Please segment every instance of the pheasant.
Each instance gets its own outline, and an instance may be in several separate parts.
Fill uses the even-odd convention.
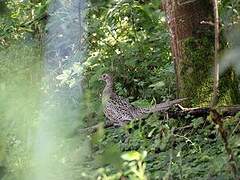
[[[102,93],[102,103],[105,115],[110,122],[117,126],[122,126],[125,122],[130,121],[134,119],[143,117],[146,114],[152,113],[154,112],[163,111],[168,109],[175,104],[179,103],[185,99],[185,98],[181,99],[177,99],[172,101],[168,101],[163,103],[157,104],[154,106],[149,108],[145,108],[137,107],[133,105],[126,99],[122,97],[117,95],[113,90],[113,82],[112,77],[108,74],[103,74],[100,79],[101,80],[105,81],[106,84],[104,89]]]

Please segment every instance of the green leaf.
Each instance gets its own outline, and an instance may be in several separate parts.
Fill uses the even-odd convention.
[[[149,85],[149,87],[153,88],[154,89],[158,89],[166,85],[165,84],[163,81],[159,81],[161,82],[158,82],[154,84]]]
[[[141,155],[142,155],[141,159],[142,157],[142,160],[146,158],[147,155],[147,151],[143,151]]]
[[[121,157],[122,159],[127,161],[140,160],[141,158],[141,154],[139,152],[135,151],[131,151],[126,153],[125,153],[121,155]]]
[[[157,128],[153,128],[148,134],[148,138],[152,137],[152,135],[156,129]]]

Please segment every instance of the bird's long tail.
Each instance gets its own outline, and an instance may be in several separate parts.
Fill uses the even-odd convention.
[[[174,105],[179,103],[187,99],[188,98],[183,98],[179,99],[176,99],[171,101],[167,101],[159,104],[157,104],[149,110],[151,111],[149,112],[159,112],[164,111],[168,109]]]

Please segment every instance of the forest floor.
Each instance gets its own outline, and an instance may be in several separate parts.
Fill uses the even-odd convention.
[[[98,132],[92,136],[93,144],[93,152],[92,156],[95,161],[99,162],[99,167],[104,167],[101,172],[106,179],[115,179],[117,174],[122,176],[129,177],[130,172],[123,168],[125,164],[121,158],[122,152],[147,152],[147,157],[143,160],[146,167],[145,174],[148,179],[231,179],[235,179],[234,172],[236,170],[235,175],[239,173],[240,161],[240,135],[239,114],[233,117],[226,117],[224,120],[224,128],[227,133],[228,146],[232,153],[235,159],[230,161],[229,153],[226,152],[226,147],[219,132],[219,127],[212,122],[210,117],[203,117],[195,118],[191,116],[186,116],[180,119],[159,119],[159,114],[153,114],[142,120],[136,120],[122,127],[118,128],[111,127],[105,129],[104,135],[100,136]],[[234,171],[234,167],[239,168]],[[135,162],[132,166],[136,166]]]

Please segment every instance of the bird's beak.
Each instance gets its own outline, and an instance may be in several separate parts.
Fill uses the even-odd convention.
[[[103,80],[101,76],[98,80],[101,81]]]

